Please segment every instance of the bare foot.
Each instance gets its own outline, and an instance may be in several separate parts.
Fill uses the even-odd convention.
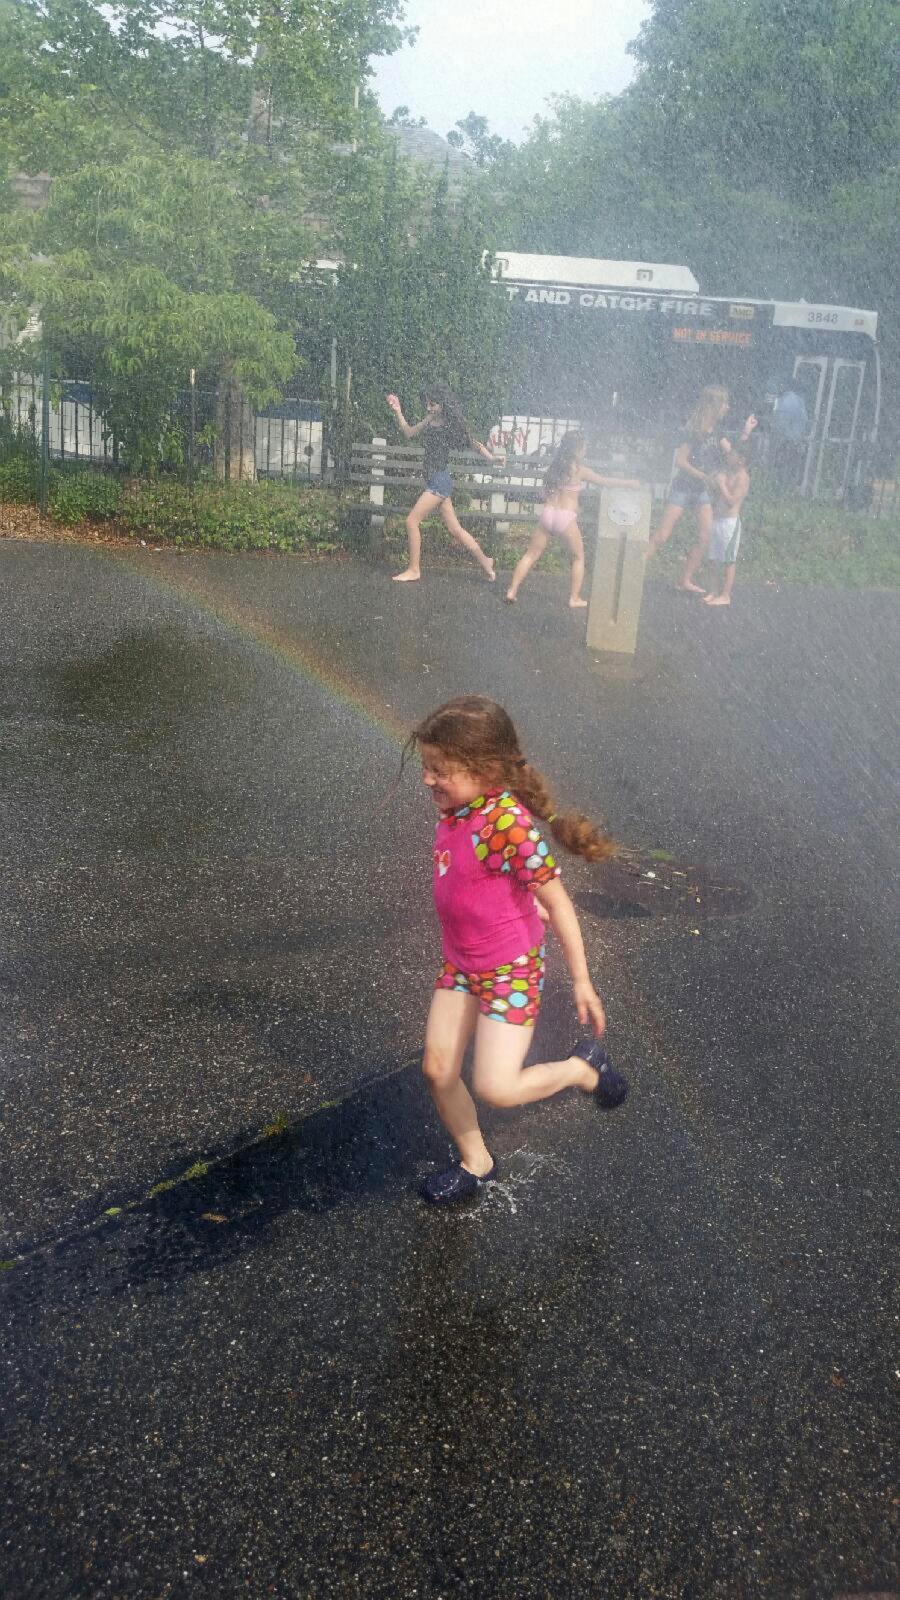
[[[700,586],[688,580],[689,581],[682,581],[676,584],[676,590],[701,595],[705,595],[706,591]]]
[[[485,575],[490,582],[496,581],[496,573],[494,567],[494,559],[489,557],[484,566]]]
[[[516,603],[517,599],[517,595],[512,592],[513,591],[508,591],[505,597],[507,603],[512,604]]]
[[[716,596],[706,595],[705,600],[705,604],[712,606],[730,606],[730,596],[720,595]]]
[[[588,603],[585,599],[578,597],[580,598],[570,599],[568,603],[570,608],[576,609],[581,608],[587,608]]]
[[[411,582],[420,580],[421,572],[409,568],[399,574],[394,575],[392,581],[397,582]]]

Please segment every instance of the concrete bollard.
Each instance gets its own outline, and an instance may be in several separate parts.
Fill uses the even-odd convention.
[[[588,609],[586,642],[590,650],[634,655],[642,601],[645,564],[650,533],[651,497],[649,490],[603,488],[601,492],[596,554]]]

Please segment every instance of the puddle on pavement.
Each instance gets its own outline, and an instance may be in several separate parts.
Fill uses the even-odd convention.
[[[247,689],[241,664],[226,653],[203,648],[172,625],[131,633],[100,654],[71,660],[31,673],[19,692],[13,682],[7,682],[0,711],[5,770],[9,776],[27,775],[30,769],[66,762],[78,744],[101,754],[115,744],[124,756],[166,742],[183,722],[215,704],[222,712],[233,712],[245,702]]]
[[[213,701],[225,711],[235,710],[246,698],[237,665],[230,671],[226,652],[203,648],[173,625],[131,633],[103,653],[46,670],[43,678],[59,708],[71,718],[127,726],[129,733],[147,743],[166,737],[178,721]]]
[[[192,731],[237,711],[247,699],[246,663],[209,640],[205,646],[170,624],[130,633],[101,653],[50,666],[31,676],[20,694],[8,684],[0,720],[3,782],[10,785],[46,784],[64,781],[95,785],[98,795],[114,801],[109,811],[119,847],[157,850],[202,843],[214,832],[215,805],[198,781]]]
[[[574,899],[581,909],[596,917],[618,919],[660,916],[689,916],[696,919],[712,916],[736,915],[749,911],[754,903],[753,891],[730,874],[714,873],[705,867],[672,859],[662,859],[659,855],[635,856],[618,858],[600,864],[596,871],[600,889],[575,893]]]

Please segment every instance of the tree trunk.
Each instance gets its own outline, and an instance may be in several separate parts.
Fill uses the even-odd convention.
[[[215,472],[219,480],[252,482],[256,481],[255,454],[255,417],[231,368],[228,364],[223,370],[218,387],[216,409]]]

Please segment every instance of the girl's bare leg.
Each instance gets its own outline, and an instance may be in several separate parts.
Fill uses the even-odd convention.
[[[463,528],[459,522],[450,499],[446,497],[441,503],[441,514],[449,533],[471,553],[492,582],[496,577],[493,558],[487,556],[475,538]]]
[[[474,1084],[476,1093],[490,1105],[500,1107],[520,1106],[549,1097],[567,1088],[577,1087],[589,1092],[597,1087],[600,1074],[579,1056],[523,1068],[523,1063],[533,1038],[533,1029],[503,1022],[478,1014],[475,1032]]]
[[[569,606],[573,608],[585,608],[588,603],[581,595],[585,569],[585,564],[583,538],[577,521],[570,524],[569,528],[563,536],[569,547],[572,556]]]
[[[478,1001],[471,995],[437,989],[433,995],[426,1030],[423,1071],[441,1121],[458,1149],[463,1167],[476,1176],[484,1176],[494,1163],[480,1131],[475,1105],[461,1076],[465,1049],[475,1030],[478,1013]]]
[[[546,547],[548,535],[540,525],[534,531],[528,548],[520,558],[514,570],[507,593],[506,599],[512,603],[516,600],[518,590],[525,578],[540,558]]]
[[[442,503],[441,497],[426,490],[419,497],[406,518],[409,550],[409,561],[406,569],[400,573],[395,575],[393,581],[402,582],[417,581],[421,576],[420,558],[421,554],[421,536],[420,525],[422,520],[429,515]]]
[[[648,542],[648,558],[668,540],[677,524],[683,515],[683,508],[667,502],[659,526]]]
[[[711,503],[697,507],[698,539],[687,556],[681,577],[676,587],[682,590],[703,595],[705,590],[694,581],[697,569],[707,556],[713,520],[713,512]]]
[[[736,570],[736,562],[725,566],[721,592],[717,595],[706,595],[705,604],[717,606],[728,606],[731,602],[731,595],[734,583]]]

